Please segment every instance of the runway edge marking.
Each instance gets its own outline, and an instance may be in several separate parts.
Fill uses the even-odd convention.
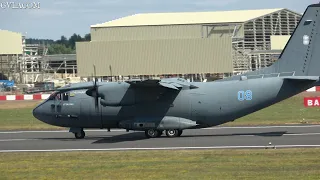
[[[153,148],[115,148],[95,149],[58,149],[38,150],[0,150],[0,153],[5,153],[24,152],[63,152],[82,151],[124,151],[143,150],[181,150],[196,149],[194,150],[201,149],[232,149],[249,148],[253,149],[254,148],[262,148],[267,149],[265,148],[271,149],[275,147],[278,148],[294,148],[313,147],[319,147],[320,149],[320,145],[273,145],[269,146],[221,146],[201,147],[173,147]]]

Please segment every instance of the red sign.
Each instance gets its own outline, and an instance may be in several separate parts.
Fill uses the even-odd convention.
[[[320,97],[305,97],[304,100],[304,106],[307,107],[319,107],[320,105]]]

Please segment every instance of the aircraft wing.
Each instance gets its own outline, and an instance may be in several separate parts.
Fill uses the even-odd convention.
[[[34,91],[29,92],[27,93],[32,93],[47,92],[54,92],[52,91],[61,92],[65,92],[74,90],[89,89],[94,87],[94,85],[83,85],[85,86],[72,87],[68,86],[55,89],[44,90]]]
[[[128,83],[132,86],[135,87],[146,87],[144,88],[151,87],[163,87],[176,90],[180,90],[179,88],[187,87],[187,88],[191,89],[198,88],[185,80],[180,78],[166,78],[168,79],[156,80],[151,79],[145,80],[130,80],[125,82]]]

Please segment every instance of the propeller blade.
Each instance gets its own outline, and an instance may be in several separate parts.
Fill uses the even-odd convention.
[[[95,78],[94,83],[95,87],[97,84],[97,80],[96,73],[96,69],[95,65],[93,65],[94,71],[94,78]]]
[[[97,80],[96,73],[96,69],[95,65],[93,65],[94,71],[94,88],[93,88],[95,92],[95,97],[94,95],[95,101],[95,107],[96,111],[100,110],[98,108],[99,106],[98,105],[99,95],[98,97],[99,92],[98,94]]]

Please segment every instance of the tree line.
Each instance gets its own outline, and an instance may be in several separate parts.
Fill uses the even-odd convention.
[[[48,47],[48,55],[57,54],[75,54],[76,48],[75,50],[75,46],[76,42],[86,41],[90,41],[91,40],[91,36],[90,33],[85,35],[84,37],[81,37],[81,35],[74,33],[73,35],[68,38],[64,36],[60,36],[62,37],[58,40],[46,39],[38,39],[30,38],[26,39],[26,44],[39,44]]]

